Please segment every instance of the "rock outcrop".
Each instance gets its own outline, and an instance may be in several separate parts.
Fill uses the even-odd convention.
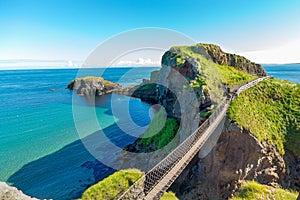
[[[72,90],[76,91],[78,95],[85,96],[98,96],[111,93],[115,91],[118,91],[123,89],[122,85],[105,80],[101,77],[88,76],[88,77],[81,78],[77,78],[69,83],[66,89]]]
[[[23,192],[14,187],[9,186],[4,182],[0,182],[0,199],[3,200],[38,200],[35,198],[33,198],[24,194]]]
[[[252,62],[244,57],[239,55],[227,53],[223,52],[223,51],[220,46],[219,46],[212,44],[198,44],[196,45],[191,47],[194,52],[201,52],[202,55],[209,60],[210,60],[218,64],[227,66],[231,66],[237,69],[248,73],[252,75],[266,76],[266,72],[260,64],[255,64],[257,63]]]

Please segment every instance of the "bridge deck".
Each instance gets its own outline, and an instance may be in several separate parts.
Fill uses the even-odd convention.
[[[228,108],[230,104],[231,100],[237,97],[241,92],[250,88],[265,79],[271,78],[268,76],[266,77],[258,78],[240,87],[235,94],[233,98],[229,100],[223,100],[214,113],[192,134],[181,144],[170,153],[161,161],[142,177],[145,179],[144,187],[145,200],[155,200],[160,198],[167,190],[193,158],[199,151],[218,126],[226,114]],[[135,182],[118,200],[125,199],[132,199],[131,193],[135,191]],[[131,198],[125,196],[127,195]]]
[[[166,187],[167,186],[169,187],[173,181],[174,180],[176,179],[188,164],[194,157],[195,156],[206,141],[219,124],[225,115],[228,107],[228,104],[226,104],[223,110],[220,114],[216,119],[213,124],[210,125],[206,130],[201,137],[195,144],[169,172],[161,179],[147,195],[144,199],[146,200],[150,200],[155,199],[158,193],[161,193],[161,189]]]

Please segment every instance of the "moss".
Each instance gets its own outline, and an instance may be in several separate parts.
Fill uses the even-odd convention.
[[[175,194],[176,193],[170,192],[165,193],[163,196],[162,196],[160,200],[178,200],[178,199]]]
[[[298,195],[297,193],[293,191],[285,190],[279,188],[275,188],[268,186],[259,184],[259,183],[252,181],[247,181],[242,184],[242,186],[234,196],[229,200],[249,200],[258,199],[265,200],[263,199],[283,200],[281,199],[288,200],[296,200]]]
[[[243,92],[232,102],[228,112],[231,120],[235,121],[240,125],[248,130],[261,141],[266,141],[271,144],[273,144],[282,155],[285,153],[285,149],[289,150],[299,157],[300,155],[300,85],[286,81],[277,79],[269,79],[261,82],[255,86]]]
[[[92,200],[96,199],[109,200],[117,199],[116,198],[123,193],[135,182],[141,177],[142,177],[143,173],[140,171],[136,169],[127,169],[125,170],[121,170],[113,174],[94,185],[90,187],[84,192],[82,196],[82,200]]]

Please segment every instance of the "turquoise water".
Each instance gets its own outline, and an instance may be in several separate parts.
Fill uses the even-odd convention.
[[[0,181],[5,181],[17,187],[27,194],[40,198],[67,199],[79,197],[86,187],[111,174],[114,170],[102,164],[89,154],[79,139],[73,118],[73,109],[81,109],[80,121],[76,121],[77,126],[84,127],[84,133],[80,133],[80,137],[89,136],[99,130],[99,126],[94,124],[90,114],[94,111],[94,106],[90,106],[90,102],[82,97],[75,96],[76,101],[72,104],[72,92],[64,89],[71,80],[75,78],[77,70],[30,70],[0,71],[0,167]],[[151,107],[137,99],[133,99],[119,95],[96,97],[96,117],[101,128],[114,143],[121,147],[133,142],[134,138],[121,131],[116,123],[122,123],[131,127],[131,119],[138,125],[146,127],[150,120]],[[119,82],[124,85],[129,85],[141,82],[142,78],[147,78],[155,68],[143,68],[137,69],[125,68],[111,69],[105,71],[103,77],[108,80]],[[130,118],[112,115],[111,104],[119,110],[127,108],[123,106],[129,102]],[[104,71],[87,70],[81,70],[80,76],[100,74]],[[98,153],[111,156],[104,150]],[[135,135],[141,134],[144,129],[140,129]],[[52,92],[50,88],[56,88]]]
[[[81,97],[73,96],[76,101],[72,102],[72,92],[64,89],[70,81],[76,77],[78,70],[72,69],[62,70],[10,70],[0,71],[0,181],[5,181],[21,189],[25,193],[40,198],[69,199],[79,197],[88,186],[111,174],[114,170],[97,161],[84,147],[77,132],[73,118],[73,109],[82,110],[80,120],[75,122],[85,131],[79,135],[93,142],[93,135],[99,130],[99,126],[95,124],[91,115],[94,110],[89,101]],[[118,127],[116,123],[123,124],[135,135],[141,134],[144,129],[134,130],[130,121],[145,128],[150,121],[152,108],[138,99],[133,99],[119,95],[96,97],[96,117],[101,128],[113,143],[121,147],[133,142],[135,138],[128,135]],[[142,82],[142,78],[149,78],[150,72],[158,68],[110,68],[103,73],[105,79],[120,83],[126,86]],[[300,65],[270,65],[264,66],[269,74],[275,77],[300,83]],[[111,160],[112,156],[103,142],[99,148],[99,154]],[[101,74],[104,70],[81,69],[80,76]],[[125,109],[129,101],[129,107],[130,119],[123,114],[113,114],[111,105],[114,105],[115,109],[121,111]],[[52,92],[50,88],[56,88]]]

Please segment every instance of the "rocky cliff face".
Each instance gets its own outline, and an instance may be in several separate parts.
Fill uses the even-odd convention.
[[[78,78],[77,78],[69,83],[66,89],[72,90],[76,91],[78,95],[85,96],[98,96],[114,92],[115,91],[122,90],[123,88],[121,85],[105,80],[101,77],[96,77],[88,76],[90,77]]]
[[[232,66],[237,69],[248,73],[252,75],[266,76],[266,72],[260,64],[257,64],[249,60],[242,56],[237,55],[223,52],[222,50],[219,46],[211,44],[199,44],[192,47],[193,51],[200,53],[206,57],[208,59],[216,63],[221,65]]]
[[[170,189],[175,192],[179,199],[227,199],[240,185],[241,181],[246,180],[255,180],[263,184],[290,188],[295,186],[300,187],[299,182],[300,172],[299,163],[300,159],[288,152],[282,157],[278,152],[275,147],[265,142],[261,143],[247,130],[242,128],[228,119],[226,119],[225,126],[217,143],[207,156],[202,157],[203,152],[199,151],[199,157],[197,155],[175,182]],[[184,47],[183,50],[188,49],[188,53],[182,52],[182,48],[172,48],[163,55],[161,70],[153,73],[149,82],[159,83],[152,90],[151,96],[157,95],[156,102],[165,107],[169,117],[181,119],[181,131],[186,131],[186,135],[180,138],[181,141],[195,129],[195,121],[199,123],[199,115],[193,114],[192,110],[199,110],[210,107],[214,104],[209,93],[199,86],[192,92],[196,94],[195,98],[191,98],[188,93],[184,93],[189,101],[180,102],[176,93],[171,91],[183,91],[184,84],[178,80],[183,76],[187,83],[191,83],[203,75],[200,63],[202,57],[221,65],[231,66],[239,70],[252,75],[265,76],[266,72],[261,65],[253,63],[244,57],[226,53],[222,51],[220,47],[213,45],[200,44],[190,47]],[[140,168],[144,170],[143,165],[152,166],[151,162],[155,158],[149,157],[147,163],[140,163]],[[131,151],[142,148],[136,144],[130,145]],[[129,163],[136,167],[134,159]],[[164,156],[153,153],[154,157]],[[138,95],[143,97],[143,92]],[[151,145],[149,148],[155,149]],[[219,87],[223,89],[221,84]]]
[[[292,184],[291,180],[298,180],[299,174],[295,169],[290,170],[288,166],[300,166],[293,163],[285,162],[284,158],[278,153],[275,147],[266,143],[259,143],[255,137],[250,134],[247,130],[243,129],[228,119],[226,119],[225,125],[222,133],[216,145],[206,157],[200,159],[202,152],[200,152],[187,167],[180,176],[170,188],[181,199],[228,199],[240,185],[241,181],[246,180],[255,180],[263,184],[275,186],[279,185],[287,188],[295,186],[295,181]]]

